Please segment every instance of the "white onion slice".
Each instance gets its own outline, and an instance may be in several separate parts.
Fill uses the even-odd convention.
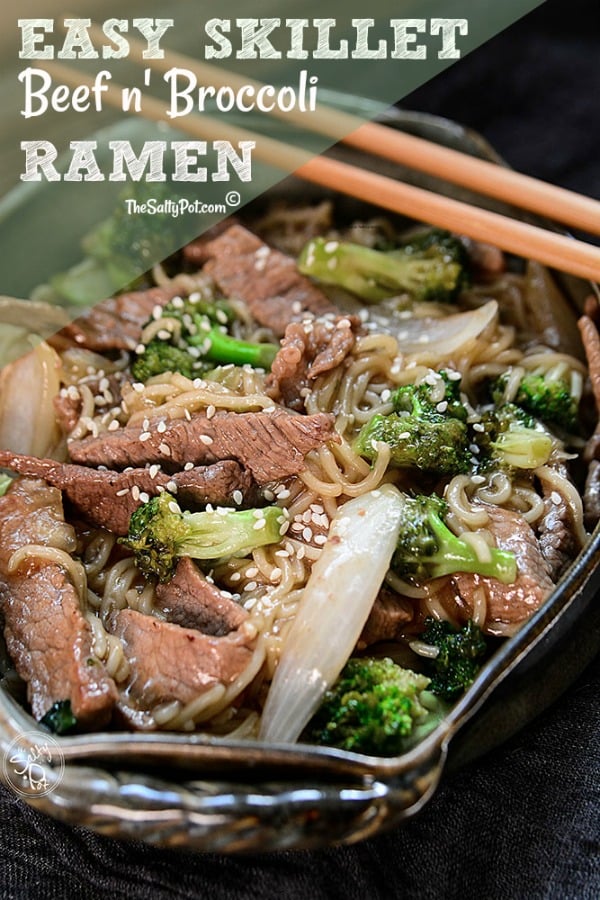
[[[53,400],[60,390],[60,359],[54,350],[45,342],[41,342],[30,352],[3,368],[0,378],[0,446],[13,452],[42,457],[51,454],[59,438]]]
[[[400,353],[412,356],[418,361],[420,355],[432,356],[432,354],[441,359],[448,358],[468,342],[478,337],[498,316],[498,301],[490,300],[479,308],[439,318],[409,318],[391,326],[389,320],[384,329],[394,335],[398,339]]]
[[[260,739],[270,742],[294,742],[316,710],[326,690],[334,683],[354,648],[388,569],[397,541],[402,500],[399,491],[391,485],[385,485],[344,504],[333,519],[327,542],[314,566],[303,595],[298,612],[287,636],[268,696],[263,714]]]

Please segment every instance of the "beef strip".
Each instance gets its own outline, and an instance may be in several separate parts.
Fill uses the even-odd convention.
[[[69,453],[74,461],[88,465],[103,465],[113,468],[159,463],[178,468],[189,462],[204,464],[223,459],[236,459],[249,469],[257,482],[262,484],[298,473],[304,468],[304,457],[309,451],[317,448],[327,441],[339,439],[333,429],[334,417],[324,413],[308,416],[293,415],[281,410],[270,412],[243,413],[221,412],[209,419],[203,414],[192,415],[192,419],[152,420],[146,433],[150,436],[142,442],[143,431],[136,427],[128,427],[87,439],[69,442]],[[163,421],[165,430],[158,432],[158,426]]]
[[[198,268],[208,261],[210,255],[206,249],[208,245],[212,241],[235,224],[238,224],[238,220],[235,216],[231,216],[215,224],[182,248],[183,257],[186,262]]]
[[[186,628],[192,628],[212,636],[222,636],[237,629],[249,617],[245,609],[207,580],[190,558],[184,557],[179,560],[175,574],[170,582],[158,584],[155,593],[155,606],[162,611],[168,621]]]
[[[499,549],[515,552],[518,570],[517,578],[513,584],[505,584],[496,579],[468,573],[458,573],[440,581],[437,597],[453,618],[463,622],[472,617],[476,603],[476,590],[483,589],[487,603],[487,610],[484,631],[489,634],[506,633],[528,619],[545,601],[553,589],[549,566],[542,554],[539,543],[532,529],[517,513],[489,505],[488,511],[490,518],[488,527],[494,536]]]
[[[130,698],[146,709],[150,709],[155,705],[177,700],[185,704],[219,684],[228,686],[242,673],[252,658],[253,630],[243,628],[228,635],[219,637],[211,636],[125,608],[109,616],[108,629],[122,640],[125,654],[132,670],[125,690]]]
[[[341,316],[332,320],[326,319],[312,321],[304,323],[296,322],[288,324],[279,350],[272,365],[271,372],[267,379],[267,393],[275,399],[282,402],[289,408],[299,411],[304,409],[304,391],[316,378],[340,365],[353,348],[355,341],[355,334],[361,323],[357,316]]]
[[[7,451],[0,451],[0,465],[24,475],[43,479],[49,484],[64,491],[65,496],[88,522],[96,527],[105,528],[117,535],[127,535],[131,515],[141,505],[140,492],[155,496],[161,488],[174,490],[184,506],[197,507],[210,503],[221,506],[245,506],[254,504],[259,493],[250,474],[233,460],[220,461],[210,466],[199,467],[169,475],[160,470],[156,472],[143,468],[122,472],[98,470],[85,466],[59,463],[53,460],[17,455]],[[234,491],[240,491],[243,501],[237,505],[233,498]]]
[[[93,656],[91,628],[81,612],[78,595],[62,567],[41,557],[31,557],[14,572],[8,572],[8,563],[14,551],[30,544],[75,548],[75,537],[71,527],[64,523],[60,491],[40,481],[18,479],[0,501],[0,607],[3,611],[7,646],[18,673],[27,683],[27,693],[34,717],[40,720],[56,702],[68,700],[79,725],[102,726],[108,722],[117,696],[116,687],[102,663]]]
[[[76,344],[95,351],[102,352],[109,350],[133,350],[139,344],[142,329],[150,318],[155,306],[164,306],[176,296],[185,296],[206,284],[205,276],[182,275],[175,278],[168,285],[153,287],[146,290],[124,293],[103,301],[63,328],[60,334],[73,340]]]
[[[599,305],[597,299],[593,296],[586,299],[586,310],[588,314],[581,317],[578,323],[587,359],[590,379],[596,407],[597,415],[600,415],[600,336],[598,331]],[[588,464],[588,470],[583,497],[585,525],[591,531],[600,519],[600,421],[597,420],[596,428],[586,444],[584,458]]]
[[[589,531],[593,530],[600,519],[600,461],[594,458],[589,465],[583,497],[585,526]]]
[[[244,301],[259,324],[269,327],[278,336],[282,336],[289,322],[305,313],[311,313],[318,317],[329,313],[336,315],[339,311],[319,288],[299,272],[294,259],[270,247],[241,225],[234,225],[205,246],[205,252],[209,258],[202,271],[210,275],[226,297],[238,298]]]
[[[551,578],[556,582],[576,555],[580,548],[580,544],[575,529],[572,512],[566,499],[548,480],[542,479],[542,489],[544,500],[544,511],[539,524],[539,541],[541,552],[548,565]],[[569,477],[564,463],[558,466],[559,472],[564,478]]]
[[[387,587],[383,587],[378,594],[359,639],[357,647],[361,649],[381,641],[398,640],[407,624],[412,621],[414,614],[413,604],[410,599],[399,595]]]

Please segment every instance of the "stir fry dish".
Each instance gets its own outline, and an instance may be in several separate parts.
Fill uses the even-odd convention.
[[[192,732],[219,738],[318,744],[375,756],[398,756],[434,729],[497,649],[543,605],[585,544],[600,514],[600,445],[595,406],[600,399],[600,344],[592,302],[578,329],[549,274],[536,264],[517,265],[494,248],[424,226],[402,232],[386,219],[340,225],[331,202],[302,208],[273,208],[247,223],[229,219],[192,242],[126,291],[96,305],[3,370],[0,381],[0,611],[11,667],[3,683],[27,704],[34,718],[55,733],[116,729]],[[78,296],[76,269],[53,284]]]

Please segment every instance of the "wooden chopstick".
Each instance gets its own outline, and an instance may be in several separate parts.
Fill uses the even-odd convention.
[[[600,235],[600,201],[550,184],[507,168],[399,131],[388,126],[372,122],[365,123],[357,116],[321,104],[311,113],[296,110],[282,112],[276,105],[269,115],[324,135],[358,149],[441,179],[592,234]],[[235,91],[248,84],[257,92],[264,84],[210,63],[202,62],[172,50],[162,59],[143,60],[141,55],[145,47],[143,42],[128,36],[131,51],[138,54],[141,64],[163,73],[174,67],[189,69],[202,84],[209,84],[216,87],[229,86]],[[98,25],[91,25],[90,34],[100,42],[104,36]]]
[[[256,156],[270,165],[322,186],[344,193],[385,209],[492,244],[519,256],[536,260],[546,265],[580,277],[600,282],[600,249],[586,243],[400,182],[393,179],[322,156],[312,157],[309,152],[287,145],[283,142],[230,125],[205,115],[188,115],[177,120],[177,127],[191,136],[203,139],[218,138],[235,144],[243,140],[256,142]],[[93,85],[93,78],[61,64],[44,61],[44,69],[73,87],[79,84]],[[142,116],[157,122],[169,122],[163,102],[145,95]],[[107,103],[121,110],[122,86],[111,81],[103,97]]]

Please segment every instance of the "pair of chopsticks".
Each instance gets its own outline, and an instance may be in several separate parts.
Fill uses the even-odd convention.
[[[163,102],[145,94],[141,116],[150,120],[168,123],[198,139],[219,138],[235,144],[244,140],[255,140],[255,153],[263,162],[293,173],[298,177],[391,211],[495,245],[504,250],[580,277],[600,283],[600,248],[514,219],[323,156],[308,158],[308,152],[203,115],[187,115],[171,123],[166,115]],[[269,114],[322,134],[347,145],[417,170],[589,233],[600,235],[600,202],[518,173],[506,168],[398,131],[378,123],[363,123],[360,118],[322,105],[313,113],[273,111]],[[169,50],[167,58],[141,61],[144,66],[164,72],[175,66],[188,69],[203,83],[236,89],[248,83],[259,90],[261,83]],[[73,87],[82,84],[93,85],[93,79],[55,62],[45,62],[44,67],[50,74]],[[122,87],[112,81],[103,97],[107,103],[121,109]],[[143,43],[128,36],[130,49],[141,57]],[[98,26],[91,26],[90,35],[100,40],[104,35]]]

